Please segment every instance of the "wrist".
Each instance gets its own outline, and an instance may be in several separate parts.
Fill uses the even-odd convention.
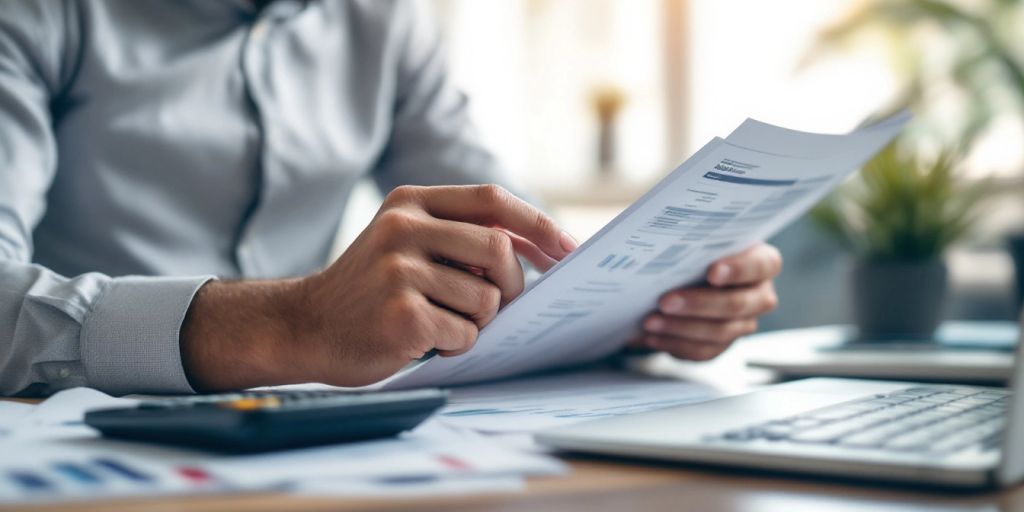
[[[220,391],[260,386],[288,384],[309,380],[301,374],[300,352],[293,342],[297,340],[296,326],[301,324],[292,316],[302,295],[298,290],[300,281],[294,279],[256,282],[209,282],[198,291],[183,322],[180,337],[182,360],[189,382],[196,391]]]

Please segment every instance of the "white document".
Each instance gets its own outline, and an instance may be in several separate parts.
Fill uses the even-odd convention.
[[[227,483],[214,477],[195,464],[197,457],[200,461],[204,455],[183,450],[164,448],[137,443],[124,443],[105,440],[92,436],[41,439],[28,437],[7,438],[0,442],[0,504],[52,502],[56,501],[102,499],[121,497],[224,492],[233,489]]]
[[[0,441],[0,504],[44,502],[169,494],[215,493],[294,488],[301,492],[356,494],[369,495],[387,488],[408,495],[463,491],[478,492],[517,489],[524,475],[558,475],[568,471],[564,463],[545,454],[521,452],[470,432],[460,431],[432,419],[425,422],[410,433],[391,439],[288,450],[256,455],[232,455],[174,447],[101,438],[95,430],[80,424],[85,411],[98,406],[131,405],[136,400],[111,397],[95,390],[79,388],[60,392],[37,406],[2,407],[16,413],[19,426]]]
[[[84,412],[96,408],[130,406],[138,402],[134,399],[114,397],[90,388],[75,388],[61,391],[36,405],[0,402],[0,431],[6,429],[6,435],[0,433],[0,503],[30,503],[137,496],[223,492],[231,487],[194,465],[207,456],[203,453],[144,444],[113,441],[99,438],[97,431],[83,424]],[[14,414],[6,416],[10,409]]]
[[[436,357],[403,372],[382,385],[391,389],[465,384],[599,359],[619,349],[665,291],[702,281],[708,265],[721,257],[738,252],[770,237],[806,211],[892,139],[909,119],[906,113],[845,135],[828,135],[797,132],[748,119],[727,138],[710,142],[571,254],[536,281],[481,331],[475,347],[464,355],[450,358]]]
[[[20,421],[22,417],[33,409],[33,405],[24,403],[7,401],[0,401],[0,439],[9,434],[13,428],[15,428]]]
[[[81,424],[86,411],[106,407],[123,407],[135,405],[138,401],[130,398],[123,398],[113,397],[95,389],[78,387],[57,392],[39,404],[30,412],[21,418],[21,424],[22,428],[32,428],[46,426],[73,425]]]
[[[133,405],[138,401],[130,398],[117,398],[90,388],[78,387],[58,392],[37,405],[31,405],[9,402],[0,402],[0,440],[15,439],[22,440],[52,438],[86,437],[95,435],[97,431],[83,424],[83,418],[86,411],[90,409]],[[13,408],[11,417],[6,417],[3,410]]]
[[[263,454],[210,458],[200,465],[212,474],[244,487],[282,486],[287,488],[307,478],[342,479],[369,481],[387,479],[399,480],[470,476],[557,475],[567,471],[567,467],[557,459],[545,455],[521,452],[476,436],[464,436],[444,426],[430,420],[412,433],[398,438],[291,450]]]
[[[392,500],[402,498],[410,499],[434,496],[468,495],[487,493],[509,493],[520,492],[525,489],[525,479],[520,476],[475,476],[408,478],[365,480],[337,479],[314,479],[298,481],[290,490],[291,493],[304,496],[333,497],[377,497]]]
[[[454,388],[448,403],[439,413],[438,420],[455,427],[491,433],[530,432],[591,419],[637,413],[703,401],[719,397],[720,393],[710,386],[678,380],[658,378],[629,372],[602,369],[598,370],[577,371]]]

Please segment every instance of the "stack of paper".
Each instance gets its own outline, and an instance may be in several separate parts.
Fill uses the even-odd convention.
[[[553,457],[518,451],[476,436],[469,436],[430,420],[417,429],[398,438],[253,455],[236,456],[153,445],[103,439],[81,421],[85,411],[98,406],[131,405],[135,400],[111,397],[94,390],[79,388],[60,392],[37,406],[3,404],[1,410],[18,413],[17,421],[5,421],[6,433],[0,440],[0,503],[13,503],[222,492],[239,492],[275,489],[321,494],[385,495],[392,491],[403,493],[478,492],[521,488],[523,476],[562,474],[567,468]]]
[[[0,401],[2,416],[0,442],[0,502],[26,502],[184,493],[212,492],[223,488],[223,484],[181,457],[186,454],[179,450],[167,450],[143,445],[121,444],[99,439],[95,430],[85,426],[82,420],[85,411],[94,408],[134,404],[136,400],[113,397],[91,389],[77,388],[58,393],[36,406]]]
[[[564,372],[453,389],[449,402],[440,412],[439,421],[455,427],[487,433],[535,432],[544,429],[592,419],[636,413],[699,402],[722,396],[714,387],[672,379],[661,379],[644,375],[609,369]]]

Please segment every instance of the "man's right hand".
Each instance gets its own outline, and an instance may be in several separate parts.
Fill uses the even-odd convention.
[[[544,271],[575,248],[577,244],[546,215],[498,186],[400,187],[387,196],[378,214],[341,257],[325,270],[301,279],[259,282],[212,282],[201,288],[189,311],[181,333],[182,358],[189,379],[195,389],[207,391],[312,381],[344,386],[367,385],[387,377],[432,350],[443,356],[460,355],[471,348],[481,328],[493,319],[499,308],[521,293],[524,283],[517,253]]]

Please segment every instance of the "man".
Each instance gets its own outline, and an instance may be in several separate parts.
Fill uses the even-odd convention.
[[[466,102],[446,76],[436,33],[406,2],[364,1],[125,1],[22,0],[5,2],[0,12],[0,394],[43,394],[82,384],[116,394],[136,392],[182,393],[312,381],[355,387],[382,379],[431,349],[446,357],[470,350],[478,332],[524,285],[517,253],[543,270],[575,248],[575,242],[539,211],[497,185],[451,186],[505,183],[494,160],[479,143],[466,116]],[[736,337],[754,331],[757,317],[776,303],[771,281],[782,263],[776,250],[762,245],[711,266],[708,286],[666,294],[631,343],[699,361],[717,355]],[[371,224],[339,259],[321,270],[352,184],[368,175],[389,195]]]

